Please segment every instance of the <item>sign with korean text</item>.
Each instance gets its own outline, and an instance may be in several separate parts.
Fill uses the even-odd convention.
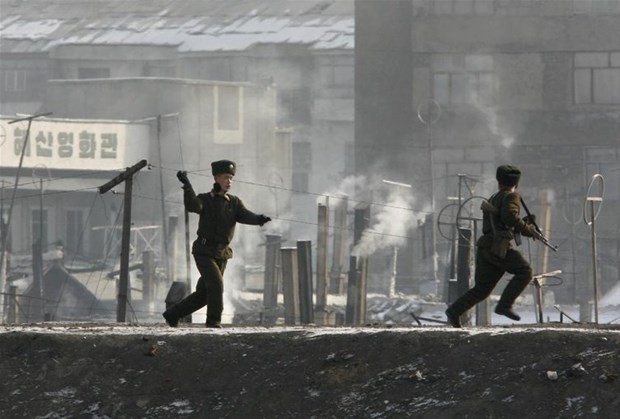
[[[0,123],[0,167],[18,167],[21,154],[24,153],[23,167],[32,167],[43,164],[50,169],[109,170],[117,170],[133,164],[137,161],[149,158],[149,126],[121,121],[86,121],[80,120],[66,121],[33,119],[27,143],[26,138],[28,126],[28,121],[9,124],[9,119],[1,118]]]

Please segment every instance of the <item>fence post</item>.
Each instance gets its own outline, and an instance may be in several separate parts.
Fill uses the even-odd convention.
[[[357,258],[354,256],[350,256],[349,261],[348,281],[347,288],[347,300],[345,312],[345,324],[350,325],[355,324],[355,314],[357,311],[357,299],[354,297],[357,295],[358,283]]]
[[[10,284],[9,289],[8,298],[7,323],[10,324],[16,323],[16,308],[17,304],[16,300],[17,286],[11,285]]]
[[[297,241],[297,250],[299,277],[299,282],[300,320],[301,324],[309,324],[314,322],[313,297],[312,264],[312,241]]]
[[[271,323],[275,322],[275,318],[274,314],[277,307],[277,302],[279,278],[280,276],[278,267],[280,263],[280,253],[279,249],[281,242],[281,235],[267,235],[266,237],[265,265],[263,295],[263,308],[265,312],[265,319],[267,323]]]
[[[327,255],[329,219],[329,208],[327,205],[319,204],[318,209],[317,259],[316,286],[316,302],[317,310],[324,310],[327,303]]]
[[[282,284],[284,307],[284,321],[286,325],[294,325],[299,317],[299,286],[297,260],[297,248],[281,248],[282,274],[283,284]]]
[[[344,293],[344,279],[342,272],[345,262],[345,251],[347,227],[347,220],[348,198],[344,196],[335,207],[334,233],[333,242],[332,263],[329,277],[330,281],[329,290],[330,294],[336,294],[340,295]]]
[[[143,284],[142,289],[142,303],[145,308],[150,306],[153,301],[154,289],[155,266],[154,259],[154,252],[146,250],[142,254],[142,280]]]
[[[470,265],[472,246],[472,230],[469,228],[465,228],[459,227],[458,232],[458,245],[457,268],[457,287],[458,295],[461,296],[469,290],[471,278],[471,263]],[[461,323],[468,326],[470,323],[469,319],[466,313],[461,316]],[[488,304],[488,299],[484,300],[478,304]]]

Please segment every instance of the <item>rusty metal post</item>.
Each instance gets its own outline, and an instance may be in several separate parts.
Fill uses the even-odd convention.
[[[155,272],[155,263],[154,261],[155,257],[153,251],[144,251],[142,254],[142,294],[143,304],[145,308],[150,306],[153,301],[154,292]]]
[[[282,239],[280,235],[266,235],[265,268],[264,275],[263,298],[263,307],[265,314],[264,319],[268,324],[275,323],[274,313],[277,307],[278,288],[280,280],[280,259],[281,253],[279,250]]]
[[[7,299],[8,304],[7,313],[7,323],[12,324],[16,323],[16,317],[17,309],[16,311],[17,303],[17,296],[16,298],[17,290],[17,286],[11,285],[10,284]]]
[[[583,217],[586,224],[591,226],[592,248],[593,297],[594,309],[594,321],[597,325],[599,321],[598,310],[598,301],[599,297],[598,282],[598,256],[597,247],[596,224],[595,222],[600,212],[602,206],[604,195],[604,189],[605,189],[603,176],[595,173],[588,188],[584,204],[584,208]],[[587,211],[588,205],[590,209],[591,218],[588,222]],[[592,188],[596,185],[595,191],[592,193]],[[598,204],[598,210],[596,207]]]
[[[33,322],[43,321],[45,309],[43,295],[44,297],[43,286],[43,261],[41,240],[40,238],[32,245],[33,271],[32,291],[30,295],[28,307],[28,321]]]
[[[350,256],[349,261],[348,281],[347,288],[347,300],[345,312],[345,324],[350,325],[355,324],[355,316],[357,301],[355,297],[358,293],[358,282],[357,259],[355,256]]]
[[[469,290],[471,283],[471,265],[472,243],[472,230],[468,228],[459,227],[457,266],[457,285],[458,295],[463,295]],[[467,314],[463,314],[461,318],[461,322],[464,326],[470,324]],[[479,304],[488,304],[487,299]]]
[[[313,298],[312,263],[312,241],[297,241],[297,252],[299,276],[299,283],[300,319],[301,324],[309,324],[314,322]]]
[[[359,260],[359,270],[360,274],[358,280],[358,293],[357,297],[358,301],[356,307],[357,307],[356,314],[356,322],[358,325],[362,325],[366,323],[367,304],[367,294],[368,272],[368,256],[361,256]]]
[[[342,295],[344,291],[344,280],[342,273],[345,261],[345,247],[346,243],[348,198],[344,196],[335,207],[334,234],[333,241],[332,262],[330,272],[330,279],[329,292],[332,294]]]
[[[282,286],[284,306],[284,323],[287,325],[292,325],[296,324],[300,312],[299,305],[299,285],[297,259],[297,248],[281,248],[282,276]]]
[[[323,310],[327,304],[327,255],[329,219],[329,206],[320,204],[318,206],[318,222],[317,245],[316,292],[316,302],[317,310]]]

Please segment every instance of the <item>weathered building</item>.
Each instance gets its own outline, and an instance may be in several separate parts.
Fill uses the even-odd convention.
[[[480,0],[401,0],[383,1],[363,0],[356,2],[356,114],[356,171],[369,171],[414,185],[414,191],[428,203],[434,201],[435,215],[460,193],[464,200],[473,195],[489,196],[495,188],[494,171],[497,164],[512,163],[523,167],[521,192],[543,225],[550,228],[551,240],[560,244],[560,252],[550,255],[546,266],[536,244],[521,249],[531,255],[536,269],[563,269],[564,286],[555,290],[572,299],[591,279],[591,248],[590,231],[581,218],[587,188],[593,175],[599,173],[605,177],[605,201],[597,223],[601,272],[606,290],[618,280],[620,185],[620,1]],[[438,236],[437,248],[442,265],[449,265],[448,241]],[[420,258],[413,257],[413,278],[426,276]],[[413,253],[421,235],[413,231]]]
[[[279,208],[278,213],[292,213],[290,227],[293,236],[312,234],[309,222],[315,222],[316,197],[352,171],[353,112],[353,1],[313,1],[303,2],[284,0],[266,2],[244,1],[125,1],[17,2],[2,0],[2,61],[0,67],[4,80],[0,96],[1,114],[36,111],[44,100],[48,80],[63,80],[150,77],[249,83],[273,88],[276,95],[277,124],[281,136],[290,138],[293,153],[292,176],[277,172],[270,173],[267,179],[273,190],[293,190],[291,208]],[[271,199],[282,206],[285,197]]]
[[[27,253],[40,234],[45,242],[63,242],[66,262],[117,259],[118,224],[122,213],[122,198],[108,194],[98,197],[96,188],[139,159],[147,159],[153,170],[138,172],[139,190],[134,189],[132,255],[137,259],[143,250],[155,250],[170,276],[185,273],[184,263],[163,262],[169,252],[184,250],[181,244],[167,243],[172,223],[181,231],[183,222],[168,219],[181,214],[181,199],[176,170],[187,170],[198,191],[210,189],[210,161],[227,157],[239,163],[235,189],[249,207],[276,217],[269,227],[289,238],[313,237],[317,196],[352,171],[353,110],[353,1],[175,1],[44,1],[22,2],[0,0],[0,111],[5,137],[1,171],[4,183],[2,200],[6,213],[19,160],[19,135],[27,124],[7,125],[16,114],[53,113],[51,117],[33,121],[30,145],[37,148],[25,158],[21,175],[30,178],[18,187],[11,227],[11,252]],[[252,238],[238,245],[237,260],[248,250],[248,264],[260,263],[260,235],[252,230]],[[113,143],[117,152],[114,159],[104,156],[104,147]],[[104,125],[115,130],[90,132],[87,127]],[[70,157],[68,140],[74,142]]]

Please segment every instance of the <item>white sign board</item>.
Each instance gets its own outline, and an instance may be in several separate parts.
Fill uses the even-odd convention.
[[[104,121],[64,120],[60,121],[36,119],[32,123],[24,154],[23,167],[45,166],[50,169],[72,169],[100,171],[105,170],[120,170],[132,165],[138,161],[149,157],[149,126],[121,121]],[[12,124],[7,123],[11,120],[2,118],[0,122],[0,167],[18,167],[28,128],[28,121],[23,121]]]

